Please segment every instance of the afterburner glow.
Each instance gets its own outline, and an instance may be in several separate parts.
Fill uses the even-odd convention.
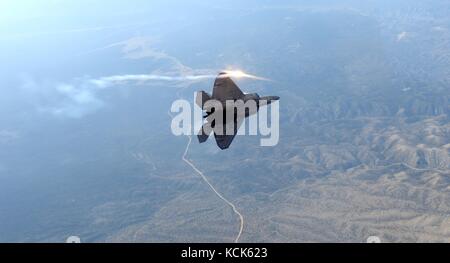
[[[224,72],[227,74],[221,76],[227,77],[242,78],[247,78],[259,80],[270,80],[265,78],[253,75],[246,73],[241,70],[225,70]]]

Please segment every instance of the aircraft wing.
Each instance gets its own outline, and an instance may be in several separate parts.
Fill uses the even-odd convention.
[[[223,150],[229,148],[233,140],[237,133],[245,118],[240,118],[237,120],[235,120],[234,125],[234,131],[232,135],[219,135],[215,133],[214,134],[216,142],[219,148]],[[226,130],[226,124],[224,124],[223,128],[225,132]]]
[[[234,82],[230,77],[226,76],[226,73],[222,72],[218,76],[215,80],[213,89],[212,98],[223,102],[227,100],[233,100],[242,99],[244,96],[244,94]]]

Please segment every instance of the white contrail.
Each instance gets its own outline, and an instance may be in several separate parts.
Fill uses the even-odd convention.
[[[222,71],[226,73],[218,76],[214,74],[185,75],[175,76],[166,75],[150,74],[135,74],[117,75],[102,77],[95,79],[90,80],[91,83],[97,86],[102,88],[116,85],[121,84],[128,82],[137,82],[160,81],[171,81],[175,82],[192,81],[198,81],[224,77],[245,78],[260,80],[269,81],[269,79],[249,74],[239,70],[233,71]]]
[[[176,86],[202,81],[214,79],[217,75],[211,73],[211,70],[202,70],[195,74],[184,74],[172,75],[168,74],[164,75],[158,74],[134,74],[114,75],[96,78],[85,78],[69,83],[63,83],[55,84],[55,91],[64,97],[57,101],[54,106],[48,107],[41,107],[44,112],[50,112],[55,115],[79,118],[101,107],[105,104],[100,97],[99,94],[102,89],[123,85],[132,86],[137,86],[153,82],[167,82],[168,86]],[[249,78],[253,79],[268,80],[263,78],[248,74],[241,71],[224,71],[227,73],[218,76],[221,77]],[[36,83],[30,82],[32,86],[36,86]]]
[[[175,76],[160,75],[150,74],[139,74],[137,75],[118,75],[103,77],[96,79],[92,79],[91,82],[97,86],[102,87],[106,87],[115,85],[127,82],[144,82],[157,80],[155,81],[173,81],[177,82],[182,81],[191,81],[200,80],[211,79],[215,77],[215,75],[197,75]]]

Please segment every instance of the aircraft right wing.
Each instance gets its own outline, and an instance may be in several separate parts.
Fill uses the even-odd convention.
[[[219,148],[223,150],[229,148],[239,129],[243,122],[245,118],[239,118],[236,120],[235,118],[234,125],[234,129],[233,134],[229,135],[219,135],[215,133],[214,134],[216,142]],[[223,125],[223,130],[226,131],[226,124]]]

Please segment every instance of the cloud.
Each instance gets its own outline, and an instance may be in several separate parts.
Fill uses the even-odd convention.
[[[55,91],[64,99],[58,103],[58,105],[48,108],[42,110],[47,111],[57,116],[62,116],[74,118],[79,118],[100,108],[106,104],[99,98],[95,87],[84,83],[80,86],[75,86],[71,84],[60,84],[56,86]]]
[[[436,26],[432,28],[432,31],[443,32],[444,32],[448,30],[446,27],[440,26]]]
[[[158,51],[151,47],[152,43],[156,40],[148,37],[135,37],[125,41],[121,43],[122,47],[122,52],[125,58],[132,59],[141,59],[145,58],[162,59],[169,59],[173,60],[174,58],[161,51]],[[176,58],[174,61],[178,64],[180,63]]]
[[[197,75],[177,75],[139,74],[134,75],[131,74],[127,75],[115,75],[97,78],[89,78],[77,79],[70,82],[62,83],[45,81],[41,82],[28,78],[24,81],[21,89],[26,96],[27,100],[37,107],[39,112],[46,113],[59,117],[76,118],[81,118],[102,108],[107,104],[102,98],[101,93],[110,88],[119,87],[132,87],[143,86],[147,88],[155,87],[155,83],[165,82],[164,87],[176,87],[180,85],[188,85],[195,82],[213,79],[214,75],[201,74]]]
[[[4,144],[12,142],[20,137],[18,132],[16,131],[4,130],[0,130],[0,144]]]
[[[176,87],[180,85],[189,85],[196,82],[215,79],[218,75],[214,74],[169,75],[153,74],[127,74],[125,75],[115,75],[97,78],[89,78],[75,81],[72,83],[44,84],[38,84],[33,81],[28,81],[24,86],[29,91],[42,93],[40,95],[44,97],[45,106],[39,106],[40,111],[50,113],[56,116],[63,117],[80,118],[101,108],[107,104],[101,99],[100,92],[106,89],[124,85],[129,87],[144,86],[148,88],[153,87],[155,83],[165,82],[165,87]],[[266,79],[245,73],[241,71],[227,71],[226,77],[247,78],[261,80],[266,80]],[[49,87],[42,87],[49,84],[51,91],[46,91]]]
[[[196,81],[200,81],[212,78],[212,75],[206,74],[201,70],[194,70],[184,65],[177,59],[163,52],[155,50],[151,47],[152,39],[145,37],[136,37],[127,40],[110,44],[84,53],[86,54],[116,47],[121,47],[121,52],[126,59],[140,59],[145,58],[155,60],[165,60],[162,64],[168,66],[151,74],[134,74],[115,75],[96,78],[86,78],[76,79],[62,83],[45,81],[38,81],[28,77],[24,78],[21,89],[26,98],[43,113],[49,113],[55,116],[73,118],[80,118],[97,110],[103,107],[107,104],[102,98],[101,93],[105,88],[128,85],[132,87],[146,85],[146,87],[151,87],[151,82],[155,83],[166,82],[164,85],[169,87],[189,84]]]
[[[96,78],[87,78],[75,80],[71,83],[45,83],[39,84],[31,80],[27,80],[23,86],[24,89],[33,96],[37,94],[41,99],[38,101],[42,102],[38,108],[42,112],[50,113],[56,116],[75,118],[80,118],[101,108],[107,104],[101,99],[100,92],[106,89],[121,86],[135,87],[142,86],[149,88],[154,87],[156,83],[165,82],[165,87],[176,87],[190,85],[197,82],[208,80],[212,80],[217,77],[215,70],[210,73],[204,74],[205,70],[201,70],[198,74],[195,70],[190,70],[194,72],[188,75],[158,74],[135,74],[115,75]],[[222,77],[242,78],[246,78],[258,80],[269,80],[264,78],[253,75],[237,70],[233,71],[227,71]]]
[[[39,98],[36,103],[40,112],[48,113],[59,117],[80,118],[97,110],[103,107],[107,104],[101,97],[101,93],[106,89],[116,87],[135,87],[139,86],[148,88],[152,87],[163,82],[165,87],[177,87],[190,85],[197,82],[215,79],[217,75],[218,71],[209,69],[193,69],[184,65],[176,58],[165,53],[152,48],[151,43],[155,40],[144,37],[136,37],[127,40],[111,44],[91,51],[93,52],[114,47],[122,47],[122,53],[125,59],[140,59],[144,58],[156,60],[165,60],[162,64],[170,66],[154,71],[149,74],[126,74],[105,76],[96,78],[91,78],[87,77],[61,83],[49,82],[38,83],[31,79],[27,79],[24,83],[22,89],[27,91],[27,95],[34,98]],[[249,78],[253,79],[266,80],[266,79],[245,73],[241,71],[229,71],[228,69],[226,76],[241,78]]]
[[[397,42],[399,42],[406,38],[408,34],[408,33],[404,31],[404,32],[399,33],[397,36]]]
[[[100,98],[97,87],[86,80],[75,80],[69,83],[63,83],[51,81],[44,81],[36,80],[27,76],[22,82],[23,83],[20,88],[20,99],[35,109],[39,113],[43,113],[61,117],[80,118],[99,109],[106,104]]]

